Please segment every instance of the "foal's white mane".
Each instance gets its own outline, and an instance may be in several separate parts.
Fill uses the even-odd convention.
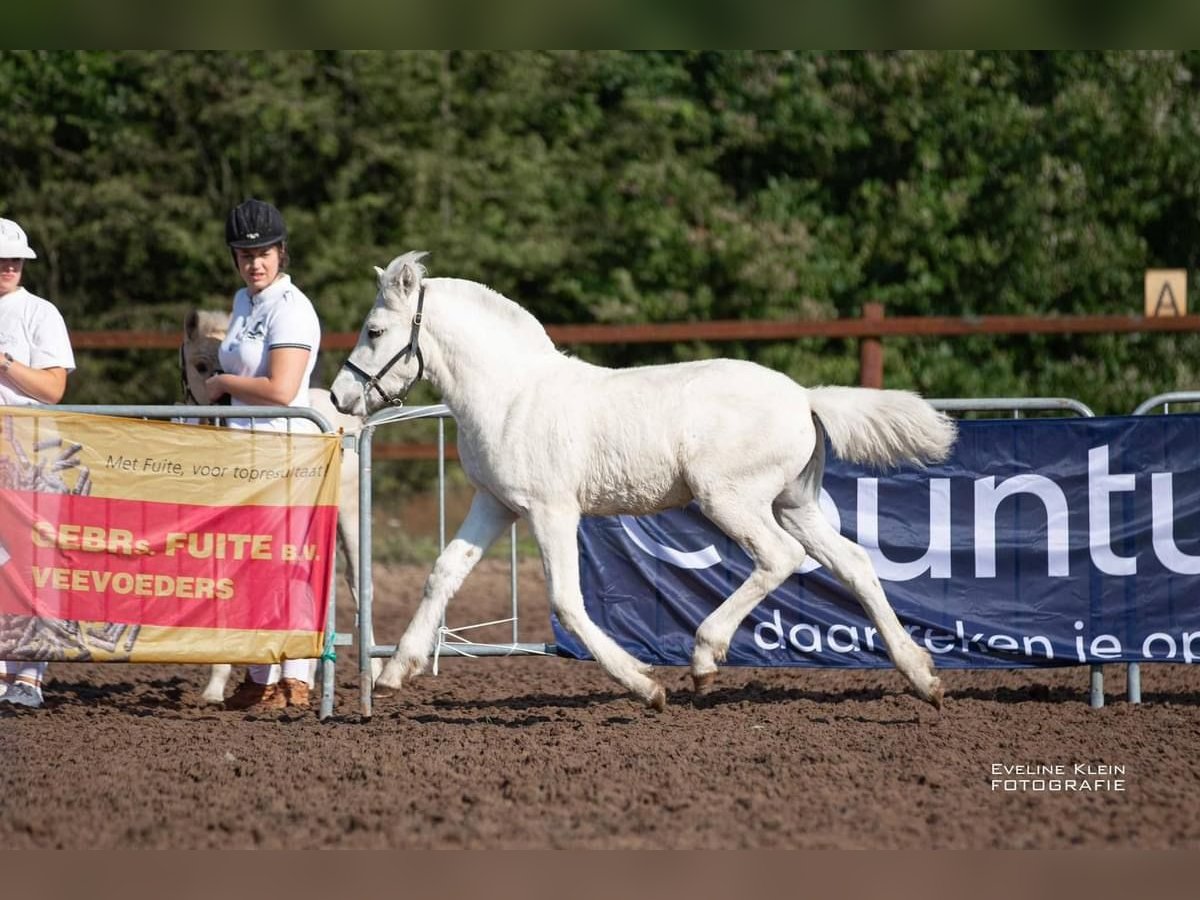
[[[478,309],[482,315],[500,320],[512,334],[508,337],[516,339],[533,350],[555,350],[554,345],[542,324],[524,308],[488,286],[476,284],[477,289],[463,291],[460,295],[462,301]],[[459,282],[469,286],[472,282]]]
[[[436,286],[437,290],[427,298],[425,309],[427,315],[438,316],[434,305],[452,304],[464,313],[460,319],[472,328],[487,331],[493,341],[502,341],[509,349],[518,344],[526,351],[555,351],[554,345],[540,322],[521,306],[488,286],[464,279],[450,278],[427,279],[430,287]],[[426,268],[418,261],[427,254],[419,251],[410,251],[392,261],[381,277],[382,290],[403,295],[400,284],[403,268],[410,265],[420,281],[425,281]],[[503,328],[506,333],[501,336],[495,335],[495,328]]]

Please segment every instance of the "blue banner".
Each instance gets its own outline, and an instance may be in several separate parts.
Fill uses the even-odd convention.
[[[1161,661],[1189,664],[1200,659],[1200,415],[1164,415],[1145,417],[963,421],[952,457],[941,465],[883,474],[852,466],[829,455],[821,506],[834,527],[867,550],[896,613],[916,642],[931,652],[938,667],[1014,667]],[[689,665],[695,632],[701,621],[751,573],[749,557],[692,506],[651,516],[587,518],[578,529],[582,587],[589,615],[613,638],[644,662],[668,665]],[[890,667],[885,648],[853,595],[810,559],[746,618],[730,646],[727,665]],[[553,621],[560,654],[588,659],[582,644]]]

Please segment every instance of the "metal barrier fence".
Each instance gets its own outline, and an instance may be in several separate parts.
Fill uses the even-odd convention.
[[[1161,394],[1152,397],[1143,402],[1133,411],[1132,415],[1148,415],[1152,409],[1162,406],[1164,415],[1170,413],[1170,405],[1187,403],[1200,404],[1200,391],[1181,391]]]
[[[373,643],[372,440],[378,426],[431,418],[438,419],[438,551],[446,546],[446,471],[445,419],[453,417],[446,405],[383,409],[364,420],[357,442],[359,457],[359,556],[357,562],[359,603],[357,624],[361,715],[371,717],[373,694],[371,659],[392,656],[397,645]],[[517,536],[515,523],[510,530],[510,617],[448,629],[444,615],[433,653],[435,674],[440,656],[487,657],[523,655],[556,655],[555,644],[520,640],[517,575]],[[1094,414],[1085,404],[1070,398],[998,398],[942,398],[929,401],[937,409],[954,413],[1007,413],[1017,419],[1030,412],[1058,412],[1091,418]],[[182,418],[219,419],[230,417],[229,406],[61,405],[44,409],[124,417],[165,420]],[[330,424],[315,410],[299,407],[238,407],[238,417],[304,419],[314,423],[325,433],[333,433]],[[1200,391],[1163,393],[1147,400],[1134,409],[1133,415],[1145,415],[1159,407],[1169,414],[1171,404],[1200,403]],[[332,714],[336,685],[334,658],[321,659],[321,698],[319,716],[323,720]],[[340,647],[353,644],[353,635],[336,633],[335,567],[331,567],[326,626],[327,642]],[[472,642],[464,633],[476,628],[511,624],[511,641],[502,643]],[[1090,665],[1090,705],[1096,708],[1104,706],[1103,667]],[[1140,666],[1130,662],[1127,666],[1128,703],[1141,703]],[[345,436],[344,446],[354,447],[355,437]]]
[[[291,432],[292,420],[301,419],[313,422],[324,434],[334,433],[330,424],[318,411],[305,407],[251,406],[237,407],[234,414],[230,406],[132,405],[78,405],[61,404],[50,406],[36,406],[49,411],[82,413],[130,418],[162,420],[183,419],[204,419],[217,420],[232,417],[255,419],[288,418],[288,431]],[[335,662],[333,658],[321,658],[320,665],[321,698],[318,717],[323,720],[332,714],[335,686]],[[335,566],[331,566],[326,621],[326,643],[338,646],[347,646],[353,644],[353,635],[336,633],[334,581],[336,577]],[[215,659],[213,663],[223,662]]]
[[[935,399],[930,401],[935,408],[949,412],[1010,412],[1013,418],[1020,418],[1023,413],[1038,411],[1062,412],[1083,417],[1094,417],[1093,411],[1080,401],[1070,398],[963,398]],[[1101,708],[1104,704],[1103,669],[1099,664],[1090,665],[1089,702],[1092,708]],[[1140,671],[1137,663],[1127,664],[1127,679],[1129,702],[1134,703],[1140,702]]]
[[[1162,407],[1163,414],[1169,414],[1171,404],[1193,404],[1200,403],[1200,391],[1180,391],[1156,395],[1144,401],[1135,408],[1132,415],[1147,415],[1156,408]],[[1130,703],[1141,703],[1140,666],[1136,663],[1132,663],[1129,667],[1128,694]]]
[[[359,439],[360,491],[360,597],[359,620],[360,697],[362,714],[369,717],[372,712],[373,690],[370,659],[392,655],[397,645],[381,645],[373,643],[373,602],[371,528],[371,482],[372,462],[371,445],[375,428],[381,425],[430,418],[438,418],[438,478],[439,550],[445,547],[445,420],[453,416],[444,405],[381,410],[365,420]],[[507,619],[448,630],[443,617],[434,651],[434,671],[442,654],[476,657],[524,655],[552,655],[556,652],[554,644],[520,642],[516,572],[516,525],[510,535],[511,617]],[[1058,412],[1076,416],[1093,417],[1094,413],[1088,406],[1072,398],[997,397],[993,398],[942,398],[929,401],[935,408],[952,413],[1007,413],[1017,419],[1030,412]],[[474,643],[464,638],[461,633],[470,629],[512,622],[512,641],[504,644]],[[1093,663],[1089,668],[1089,702],[1093,708],[1104,706],[1103,668]],[[1132,703],[1140,703],[1140,671],[1136,663],[1127,664],[1128,700]],[[1200,393],[1189,396],[1200,403]]]

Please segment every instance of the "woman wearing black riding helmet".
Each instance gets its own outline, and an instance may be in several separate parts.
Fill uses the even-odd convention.
[[[222,371],[206,380],[210,398],[215,401],[228,393],[234,417],[225,421],[230,427],[288,431],[312,430],[307,420],[280,418],[266,420],[235,417],[237,406],[308,406],[308,383],[315,364],[321,336],[320,324],[313,305],[284,270],[288,262],[286,226],[278,208],[252,197],[230,211],[226,224],[226,240],[244,287],[235,294],[229,330],[221,345],[219,358]],[[226,709],[279,709],[289,706],[308,707],[312,665],[306,660],[285,660],[280,666],[252,665],[244,682],[225,702]]]
[[[65,320],[55,306],[21,286],[25,262],[38,259],[22,226],[9,219],[0,217],[0,407],[58,403],[65,392],[68,374],[76,367]],[[37,708],[43,705],[42,683],[47,666],[46,661],[0,661],[0,704]],[[0,567],[7,561],[8,551],[0,544]]]

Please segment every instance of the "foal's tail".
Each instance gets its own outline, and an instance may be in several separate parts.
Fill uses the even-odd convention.
[[[835,453],[845,460],[878,468],[889,467],[904,461],[915,463],[937,462],[946,458],[956,438],[956,424],[952,418],[936,410],[917,394],[905,391],[826,386],[808,389],[810,408],[828,435]]]

